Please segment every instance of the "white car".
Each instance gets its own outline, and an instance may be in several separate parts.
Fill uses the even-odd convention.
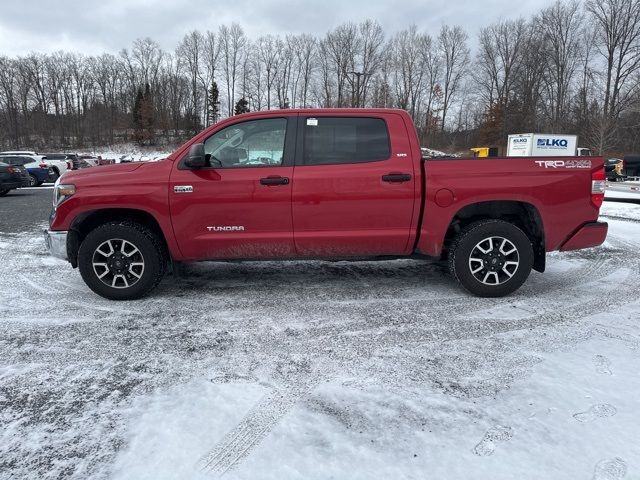
[[[23,154],[0,154],[0,162],[6,163],[10,165],[19,166],[25,168],[29,178],[29,187],[36,187],[41,185],[47,181],[52,181],[56,176],[50,166],[41,160],[43,156]]]
[[[65,160],[51,159],[45,156],[41,155],[34,151],[7,151],[5,152],[0,152],[0,155],[13,155],[28,156],[34,158],[34,161],[41,163],[46,163],[51,170],[53,171],[54,175],[54,181],[65,173],[69,169],[74,168]]]

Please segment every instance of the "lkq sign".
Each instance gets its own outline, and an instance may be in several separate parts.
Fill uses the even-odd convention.
[[[537,147],[539,148],[562,149],[566,149],[568,146],[568,140],[561,138],[538,138],[537,141]]]

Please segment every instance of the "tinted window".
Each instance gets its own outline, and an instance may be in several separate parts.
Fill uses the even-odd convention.
[[[17,166],[25,164],[22,162],[20,157],[10,156],[7,157],[4,157],[0,158],[0,162],[1,161],[9,165]]]
[[[345,118],[319,117],[306,119],[304,139],[305,144],[304,155],[304,163],[308,165],[367,162],[385,160],[390,157],[390,150],[389,137],[385,121],[381,119],[369,118]]]
[[[282,165],[283,160],[287,121],[284,117],[274,119],[264,119],[244,122],[227,127],[208,138],[204,143],[205,153],[211,155],[211,167],[217,167],[234,168],[276,166]]]

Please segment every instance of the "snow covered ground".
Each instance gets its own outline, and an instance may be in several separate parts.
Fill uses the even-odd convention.
[[[87,151],[90,155],[100,156],[104,159],[114,159],[118,163],[123,160],[126,161],[150,161],[164,159],[176,149],[172,148],[166,148],[140,147],[134,144],[122,144],[111,147],[106,146]]]
[[[153,296],[138,302],[113,303],[93,295],[83,284],[77,271],[45,254],[38,226],[19,234],[0,234],[0,478],[41,479],[290,479],[640,479],[640,256],[640,205],[604,203],[602,214],[610,223],[610,235],[604,247],[550,256],[546,274],[534,273],[521,291],[505,299],[477,299],[462,293],[439,264],[410,260],[346,263],[311,262],[212,264],[191,265],[181,278],[167,277]]]

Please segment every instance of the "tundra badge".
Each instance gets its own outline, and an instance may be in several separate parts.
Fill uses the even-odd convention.
[[[245,227],[243,226],[208,226],[207,229],[210,232],[241,232],[245,231]]]
[[[177,193],[192,193],[193,191],[193,186],[189,185],[182,185],[178,186],[174,186],[174,192]]]

